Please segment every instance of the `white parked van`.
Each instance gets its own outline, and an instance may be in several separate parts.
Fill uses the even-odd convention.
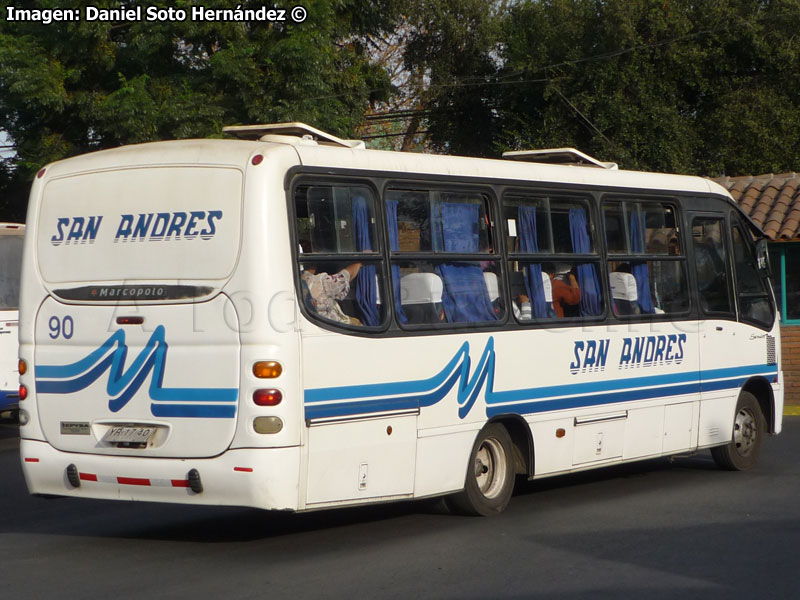
[[[8,418],[16,413],[19,396],[18,365],[18,317],[20,274],[25,226],[17,223],[0,223],[0,417]]]

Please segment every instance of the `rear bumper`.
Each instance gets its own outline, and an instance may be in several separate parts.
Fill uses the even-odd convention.
[[[200,459],[177,459],[110,456],[62,452],[42,441],[21,439],[20,452],[25,479],[30,493],[87,498],[211,505],[243,506],[279,510],[297,510],[298,503],[300,447],[272,449],[244,449],[230,450],[216,457]],[[204,491],[196,493],[189,487],[188,474],[193,468],[199,473]],[[80,485],[76,487],[69,482],[67,471],[70,465],[75,465]]]

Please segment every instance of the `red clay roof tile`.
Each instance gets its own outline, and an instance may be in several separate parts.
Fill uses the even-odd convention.
[[[754,176],[716,178],[715,181],[726,188],[745,213],[758,225],[762,227],[768,238],[774,240],[800,240],[800,176],[796,173],[786,173],[775,175],[771,174]]]

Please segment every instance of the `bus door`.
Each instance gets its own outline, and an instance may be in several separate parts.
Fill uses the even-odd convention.
[[[694,257],[698,310],[698,331],[700,366],[700,391],[701,403],[698,445],[703,446],[722,442],[730,438],[738,390],[736,380],[746,337],[736,321],[730,246],[726,214],[722,212],[689,213],[692,239],[691,244]]]

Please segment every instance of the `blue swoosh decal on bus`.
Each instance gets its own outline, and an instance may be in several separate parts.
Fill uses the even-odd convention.
[[[349,415],[364,412],[374,412],[415,408],[432,406],[442,400],[458,381],[457,398],[459,406],[459,417],[465,418],[477,399],[487,377],[491,380],[489,385],[491,389],[494,372],[494,341],[491,337],[487,343],[477,367],[471,379],[469,377],[471,361],[469,354],[469,342],[464,342],[455,355],[441,371],[430,378],[423,380],[314,389],[305,391],[306,417],[310,418]],[[337,402],[341,400],[355,400],[359,398],[372,398],[372,400],[352,402]],[[376,399],[375,396],[388,396],[392,397]],[[314,404],[323,404],[317,408]]]
[[[626,378],[602,381],[498,391],[494,390],[495,355],[494,338],[489,337],[474,373],[470,376],[469,342],[464,342],[451,360],[435,376],[420,380],[309,389],[305,390],[305,419],[351,416],[432,406],[442,400],[457,383],[458,417],[465,420],[483,390],[487,417],[510,413],[525,415],[560,409],[574,408],[738,388],[752,375],[770,376],[777,375],[777,367],[773,365],[757,365]]]
[[[237,388],[164,388],[163,381],[168,347],[164,325],[159,325],[129,367],[125,368],[128,351],[124,329],[117,330],[98,348],[82,359],[68,365],[36,365],[36,392],[43,394],[69,394],[85,389],[109,370],[106,389],[109,399],[109,408],[113,413],[121,410],[138,391],[146,379],[150,376],[149,396],[152,401],[151,411],[154,416],[176,417],[232,418],[236,414]]]

